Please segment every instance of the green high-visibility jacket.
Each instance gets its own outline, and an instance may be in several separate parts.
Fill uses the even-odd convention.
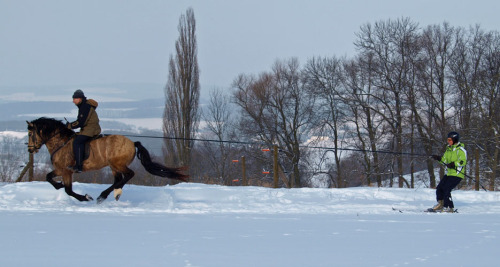
[[[444,154],[442,157],[440,162],[446,164],[455,163],[455,168],[447,168],[446,173],[447,176],[455,176],[463,179],[465,176],[465,166],[467,162],[467,153],[463,143],[458,142],[450,146],[448,145]]]

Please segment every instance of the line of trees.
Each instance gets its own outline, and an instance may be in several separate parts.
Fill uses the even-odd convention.
[[[212,139],[260,142],[270,147],[276,143],[280,149],[280,175],[283,186],[292,187],[311,186],[317,174],[327,175],[327,186],[343,187],[365,184],[383,186],[386,179],[391,187],[395,176],[399,187],[414,187],[414,176],[408,182],[402,175],[426,169],[430,178],[427,185],[436,187],[435,166],[430,158],[403,156],[407,154],[431,155],[444,153],[446,134],[450,131],[458,131],[469,152],[469,175],[477,164],[489,190],[494,190],[498,177],[500,142],[500,34],[496,31],[486,31],[477,26],[467,28],[451,26],[447,23],[422,27],[408,18],[362,24],[354,44],[357,52],[354,57],[313,57],[302,66],[296,58],[277,60],[269,70],[256,74],[241,74],[233,81],[231,94],[219,89],[211,93],[209,105],[205,108],[202,117],[207,125],[198,131],[192,126],[190,134],[165,130],[165,136],[186,137],[208,137]],[[269,156],[254,145],[242,146],[222,143],[184,144],[189,150],[190,160],[182,159],[183,163],[190,162],[190,174],[194,181],[232,184],[234,179],[241,176],[239,168],[230,160],[246,155],[251,184],[264,184],[271,178],[261,174],[262,170],[269,167]],[[179,31],[181,35],[176,47],[176,60],[171,59],[169,80],[166,87],[165,126],[175,121],[197,125],[194,118],[187,122],[178,112],[188,107],[180,103],[189,102],[190,111],[184,114],[197,114],[199,86],[197,63],[191,62],[188,68],[181,64],[186,58],[196,61],[196,42],[194,27],[194,13],[189,9],[186,17],[181,17]],[[354,148],[365,152],[347,153],[341,148]],[[325,144],[333,149],[328,150],[308,148]],[[187,70],[191,80],[183,79],[180,70]],[[372,151],[389,150],[396,154],[372,153]],[[471,156],[477,152],[480,156],[477,162]],[[167,145],[167,154],[176,151]],[[173,103],[169,99],[180,99],[179,103]],[[184,32],[190,33],[184,43]],[[173,97],[171,92],[182,92]],[[172,111],[173,105],[178,113]]]
[[[242,74],[235,78],[230,90],[212,89],[207,106],[199,107],[199,72],[197,59],[196,24],[193,10],[189,9],[179,20],[179,38],[176,43],[176,55],[170,57],[169,79],[165,88],[164,136],[179,138],[165,140],[165,164],[189,166],[191,181],[229,185],[240,185],[241,165],[232,161],[245,155],[247,176],[251,185],[272,186],[272,153],[261,149],[279,145],[279,185],[286,187],[319,186],[341,187],[365,185],[392,186],[395,181],[399,187],[413,187],[416,179],[413,174],[418,171],[427,170],[426,183],[429,187],[436,187],[435,163],[427,157],[411,156],[407,154],[424,155],[441,154],[445,147],[446,134],[450,131],[458,131],[469,153],[468,175],[474,176],[477,168],[483,184],[490,190],[498,189],[500,138],[500,35],[497,31],[486,31],[477,26],[467,28],[451,26],[447,23],[422,27],[408,18],[370,23],[361,26],[354,44],[358,52],[352,57],[313,57],[302,65],[296,58],[277,60],[269,69],[257,74]],[[4,138],[2,144],[0,181],[8,181],[19,167],[9,140]],[[143,174],[138,170],[134,183],[149,185],[164,185],[165,180]],[[106,172],[81,176],[81,181],[106,183]],[[220,142],[193,142],[193,138],[211,139]],[[225,140],[242,141],[246,144],[229,143]],[[374,153],[370,151],[393,151],[397,153]],[[411,178],[407,181],[402,175],[411,173]],[[345,148],[356,149],[360,152],[345,151]],[[327,147],[332,149],[319,149],[313,147]],[[45,180],[42,175],[35,180]],[[12,163],[8,170],[7,160]]]

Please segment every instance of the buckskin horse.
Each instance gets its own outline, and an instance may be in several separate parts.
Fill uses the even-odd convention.
[[[146,170],[150,173],[157,176],[170,178],[186,182],[189,176],[180,173],[186,168],[170,168],[152,161],[149,152],[144,148],[140,142],[133,142],[125,136],[119,135],[110,135],[89,141],[90,150],[89,157],[83,163],[83,171],[97,170],[107,166],[111,168],[114,179],[114,183],[108,188],[101,193],[97,200],[98,204],[105,200],[114,189],[114,198],[118,200],[122,193],[122,187],[136,174],[132,170],[128,168],[136,155]],[[76,134],[73,130],[69,129],[60,121],[55,119],[42,117],[27,123],[29,140],[28,145],[28,151],[36,154],[43,145],[47,147],[54,170],[46,175],[46,180],[53,185],[56,190],[60,189],[64,187],[67,194],[81,201],[91,201],[94,199],[87,194],[83,195],[75,193],[72,189],[72,179],[73,171],[67,166],[72,166],[75,162],[72,149],[73,138]],[[57,182],[52,179],[58,176],[62,176],[62,182]]]

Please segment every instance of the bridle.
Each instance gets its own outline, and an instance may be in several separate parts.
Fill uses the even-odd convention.
[[[28,135],[32,145],[31,146],[29,141],[28,145],[28,149],[33,148],[34,151],[39,150],[44,143],[42,142],[39,146],[37,143],[37,138],[36,140],[34,132],[33,130],[29,130]]]
[[[37,134],[42,140],[41,144],[38,145],[37,141],[34,135],[33,130],[29,130],[29,138],[30,138],[33,145],[30,146],[28,142],[28,149],[33,148],[34,148],[33,152],[38,150],[45,144],[60,133],[61,131],[59,130],[54,133],[48,138],[45,140],[43,140],[40,135],[41,134]],[[50,158],[52,163],[53,162],[53,158],[56,153],[57,152],[64,147],[70,142],[74,135],[73,135],[66,141],[60,146],[53,151]]]
[[[32,144],[30,146],[28,142],[28,149],[30,148],[34,148],[34,150],[38,150],[45,144],[61,132],[59,130],[54,133],[48,138],[45,140],[42,139],[39,133],[38,135],[42,141],[39,145],[35,136],[34,132],[36,132],[36,127],[35,130],[29,130],[28,134]]]

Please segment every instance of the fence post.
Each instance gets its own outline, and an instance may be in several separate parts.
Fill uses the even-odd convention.
[[[33,153],[29,153],[29,162],[28,164],[30,165],[28,173],[28,178],[29,182],[31,182],[33,181],[34,173],[34,158]]]
[[[34,167],[33,160],[33,153],[29,153],[29,161],[22,171],[18,178],[17,178],[15,182],[20,182],[26,173],[27,172],[29,171],[29,175],[28,173],[29,178],[28,178],[30,182],[33,181],[33,165]]]
[[[274,188],[278,188],[278,146],[276,145],[274,145],[273,156],[273,172],[274,184]]]
[[[478,191],[479,191],[480,184],[479,169],[479,149],[476,148],[475,151],[475,190]]]
[[[243,186],[247,186],[248,184],[246,174],[246,165],[245,156],[243,156],[241,157],[242,165],[242,180]]]

